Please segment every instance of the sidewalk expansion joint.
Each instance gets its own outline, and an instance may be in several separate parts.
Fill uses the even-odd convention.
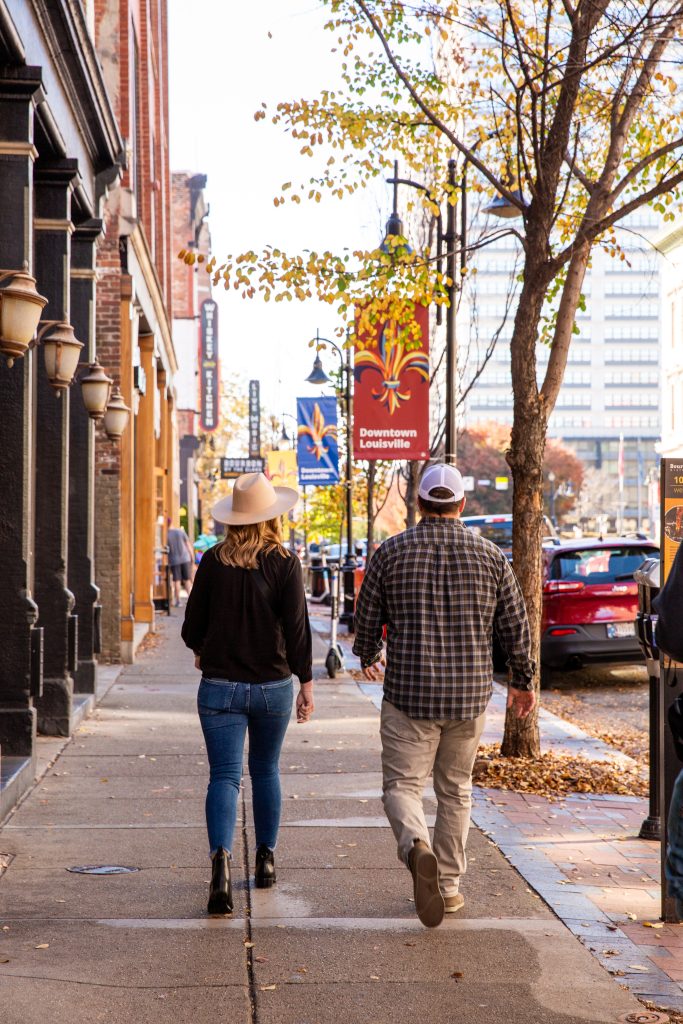
[[[255,971],[253,955],[252,920],[252,906],[251,889],[249,881],[250,876],[249,863],[249,838],[247,828],[246,800],[243,786],[241,795],[242,805],[242,812],[243,866],[245,885],[246,915],[246,934],[245,947],[249,994],[250,1016],[250,1024],[257,1024],[257,1001]]]

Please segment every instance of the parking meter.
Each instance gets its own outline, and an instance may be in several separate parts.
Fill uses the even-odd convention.
[[[638,586],[638,610],[636,620],[636,630],[640,646],[646,661],[649,680],[649,802],[648,816],[641,825],[639,837],[646,840],[659,841],[661,837],[661,827],[660,796],[658,778],[658,770],[660,763],[661,732],[660,725],[659,690],[660,664],[654,636],[656,617],[652,610],[652,599],[658,595],[660,587],[660,559],[654,557],[646,559],[634,573],[634,579]]]

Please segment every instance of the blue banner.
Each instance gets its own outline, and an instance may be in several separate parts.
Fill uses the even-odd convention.
[[[298,462],[298,477],[300,486],[311,485],[327,485],[336,484],[339,480],[337,428],[337,401],[333,396],[322,398],[297,398],[298,440],[297,450]]]

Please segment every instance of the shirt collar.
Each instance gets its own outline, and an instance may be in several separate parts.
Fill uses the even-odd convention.
[[[432,516],[428,516],[421,519],[417,525],[417,529],[430,531],[433,530],[442,531],[454,529],[467,529],[459,518]]]

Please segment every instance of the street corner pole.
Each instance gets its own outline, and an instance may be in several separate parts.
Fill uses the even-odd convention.
[[[445,463],[455,464],[457,448],[456,415],[456,385],[457,363],[456,338],[456,210],[454,201],[456,182],[456,162],[452,158],[448,164],[448,175],[449,193],[447,199],[447,210],[446,231],[444,239],[446,246],[446,274],[449,282],[447,291],[448,301],[446,324],[446,413],[445,436]]]
[[[353,534],[353,450],[352,446],[353,434],[353,355],[348,331],[347,330],[346,349],[344,367],[345,372],[346,428],[346,518],[347,548],[346,559],[342,568],[344,585],[344,608],[340,619],[347,627],[349,632],[354,632],[355,594],[355,575],[356,563]]]

